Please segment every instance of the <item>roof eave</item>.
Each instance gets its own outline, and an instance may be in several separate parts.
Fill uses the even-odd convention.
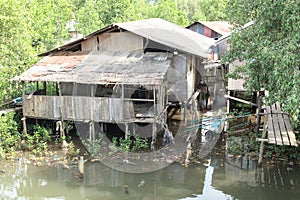
[[[111,24],[112,25],[109,25],[103,28],[93,32],[84,37],[69,43],[65,44],[61,46],[48,51],[40,54],[38,55],[39,57],[46,56],[47,56],[58,51],[64,50],[69,48],[70,47],[82,42],[83,41],[88,39],[94,36],[104,32],[115,27],[115,26]]]

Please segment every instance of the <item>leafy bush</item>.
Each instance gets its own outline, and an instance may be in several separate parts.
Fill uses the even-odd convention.
[[[20,134],[17,129],[18,129],[17,123],[14,120],[14,113],[8,113],[3,116],[0,116],[0,157],[4,157],[6,153],[12,153],[18,148],[20,139]]]

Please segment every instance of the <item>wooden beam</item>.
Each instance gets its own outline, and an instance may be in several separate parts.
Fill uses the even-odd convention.
[[[254,105],[252,106],[257,106],[257,104],[252,103],[252,102],[241,99],[227,95],[224,95],[224,97],[230,99],[241,102],[247,104]]]
[[[60,125],[60,129],[61,137],[65,137],[64,130],[64,126],[63,111],[63,100],[61,88],[61,83],[59,82],[57,82],[57,88],[60,99],[60,123],[61,123]]]
[[[90,132],[89,130],[90,134],[90,140],[94,140],[95,138],[95,133],[94,118],[94,105],[93,105],[95,93],[95,89],[94,85],[90,85],[90,90],[91,96],[90,101],[91,99],[90,104],[90,117],[91,121],[90,122]]]

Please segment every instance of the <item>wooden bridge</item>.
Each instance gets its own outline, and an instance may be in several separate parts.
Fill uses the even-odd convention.
[[[295,133],[294,133],[290,123],[289,116],[287,113],[282,112],[279,103],[276,103],[271,106],[267,106],[266,108],[267,118],[267,123],[266,127],[268,130],[268,143],[273,144],[279,145],[298,146],[296,140]]]
[[[262,137],[261,139],[258,139],[258,141],[261,141],[259,160],[258,162],[261,163],[262,161],[263,154],[264,148],[264,142],[268,142],[270,144],[280,145],[293,146],[297,147],[298,145],[297,143],[295,134],[291,126],[289,116],[287,113],[282,112],[282,111],[278,102],[270,106],[266,106],[265,109],[265,113],[262,114],[265,115],[264,125]],[[260,123],[260,117],[258,117],[258,127]],[[267,138],[265,140],[265,138],[267,134]]]

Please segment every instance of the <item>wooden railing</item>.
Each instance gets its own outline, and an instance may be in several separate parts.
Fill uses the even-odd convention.
[[[32,96],[24,96],[23,105],[23,112],[24,116],[36,118],[64,120],[84,121],[107,122],[116,122],[131,121],[135,119],[134,109],[132,101],[123,101],[119,98],[90,97],[74,96],[52,96],[34,95]]]

